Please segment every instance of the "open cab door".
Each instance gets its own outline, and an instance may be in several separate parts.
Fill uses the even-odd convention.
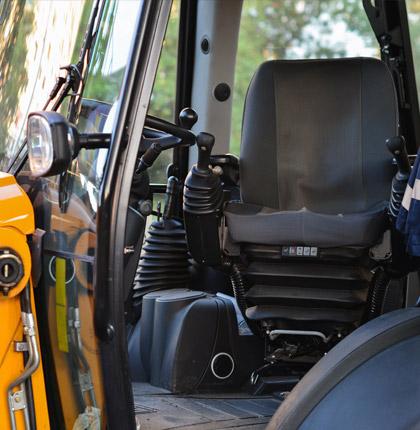
[[[16,74],[23,69],[29,77],[20,90],[24,96],[11,105],[4,123],[10,144],[5,146],[5,155],[1,161],[1,168],[15,175],[20,186],[15,184],[13,176],[2,176],[0,185],[8,181],[24,195],[23,189],[32,201],[33,213],[27,196],[21,211],[28,210],[28,227],[23,233],[22,262],[30,264],[25,235],[34,233],[33,266],[33,280],[44,375],[40,366],[37,379],[32,383],[44,382],[48,407],[44,404],[40,407],[53,429],[135,429],[135,418],[127,359],[124,306],[125,291],[122,287],[124,260],[129,245],[124,243],[127,208],[135,162],[146,112],[145,108],[133,112],[132,108],[139,99],[147,106],[171,2],[159,1],[126,1],[98,0],[73,7],[76,2],[68,2],[69,10],[46,2],[22,2],[21,8],[10,18],[15,36],[21,28],[28,30],[26,50],[9,51],[9,60]],[[144,217],[135,209],[130,212],[136,223],[135,237],[138,241]],[[28,264],[24,269],[24,281],[28,281],[31,270]],[[1,94],[15,90],[12,79]],[[72,63],[63,68],[55,82],[56,72],[63,63]],[[129,182],[123,172],[128,169],[133,171]],[[29,59],[35,52],[38,56],[34,64],[29,64]],[[37,429],[46,428],[40,416]],[[6,119],[19,118],[11,127]],[[28,430],[36,427],[27,425],[16,428]],[[23,415],[20,411],[17,418],[20,426]],[[27,113],[34,111],[41,115],[31,114],[27,123]],[[20,303],[16,295],[14,311]],[[7,193],[8,184],[0,192]],[[15,297],[12,288],[9,295]]]

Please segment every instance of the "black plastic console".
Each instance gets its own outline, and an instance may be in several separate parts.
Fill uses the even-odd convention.
[[[247,381],[252,371],[263,363],[264,347],[261,340],[251,335],[239,336],[235,306],[229,299],[207,293],[185,289],[174,289],[150,293],[144,296],[141,319],[129,341],[130,364],[133,380],[146,381],[175,393],[181,393],[220,388],[238,387]]]

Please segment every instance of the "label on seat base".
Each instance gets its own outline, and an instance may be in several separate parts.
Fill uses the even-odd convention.
[[[318,247],[302,246],[282,246],[282,256],[287,257],[310,257],[314,258],[318,257]]]

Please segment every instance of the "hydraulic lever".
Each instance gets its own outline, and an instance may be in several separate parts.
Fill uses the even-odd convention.
[[[391,195],[389,206],[389,212],[392,218],[396,220],[402,202],[409,177],[411,172],[411,168],[406,148],[405,139],[401,136],[395,136],[385,141],[388,148],[393,155],[398,169],[393,179]]]
[[[197,137],[197,144],[199,151],[198,153],[197,170],[203,172],[208,172],[209,170],[211,151],[214,145],[215,139],[213,135],[205,132],[200,132]]]
[[[197,114],[190,108],[186,108],[181,111],[179,118],[181,126],[178,126],[169,122],[150,116],[146,116],[145,126],[153,130],[145,130],[143,138],[142,147],[147,148],[141,157],[136,170],[136,174],[143,172],[151,167],[162,151],[177,147],[185,147],[194,145],[196,140],[195,136],[189,129],[194,125],[197,120]]]

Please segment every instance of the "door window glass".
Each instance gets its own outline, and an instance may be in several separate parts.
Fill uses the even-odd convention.
[[[161,54],[151,98],[148,113],[149,114],[174,123],[175,117],[176,81],[178,46],[179,18],[180,6],[180,0],[173,0],[170,17],[167,28]],[[149,171],[151,183],[155,183],[159,184],[166,183],[166,170],[168,165],[172,162],[173,152],[171,149],[162,153]]]
[[[59,177],[39,178],[36,182],[30,176],[26,166],[20,174],[19,181],[27,191],[32,200],[37,217],[37,227],[45,231],[43,239],[43,276],[37,289],[47,328],[52,355],[52,362],[48,365],[57,381],[58,392],[54,393],[60,400],[64,421],[60,429],[89,428],[106,429],[105,402],[102,383],[102,372],[99,347],[94,328],[94,267],[96,255],[96,220],[99,192],[108,153],[107,149],[93,150],[82,149],[64,178]],[[120,0],[105,0],[103,14],[94,47],[79,118],[77,126],[80,132],[113,132],[113,124],[130,50],[131,40],[136,33],[136,22],[142,6],[142,1]],[[78,30],[82,35],[69,54],[68,59],[77,59],[87,23]],[[94,2],[89,1],[85,4],[71,0],[84,10],[78,12],[89,17]],[[52,62],[51,75],[55,77],[59,67],[66,59],[61,55]],[[46,86],[41,97],[44,101],[52,86]],[[56,2],[39,1],[50,6]],[[61,13],[66,15],[67,11],[61,8]]]
[[[254,72],[262,62],[275,59],[298,59],[367,56],[379,57],[379,48],[374,34],[371,28],[363,8],[362,1],[358,0],[244,0],[241,19],[233,97],[233,104],[230,151],[239,155],[240,138],[243,108],[247,89]]]

